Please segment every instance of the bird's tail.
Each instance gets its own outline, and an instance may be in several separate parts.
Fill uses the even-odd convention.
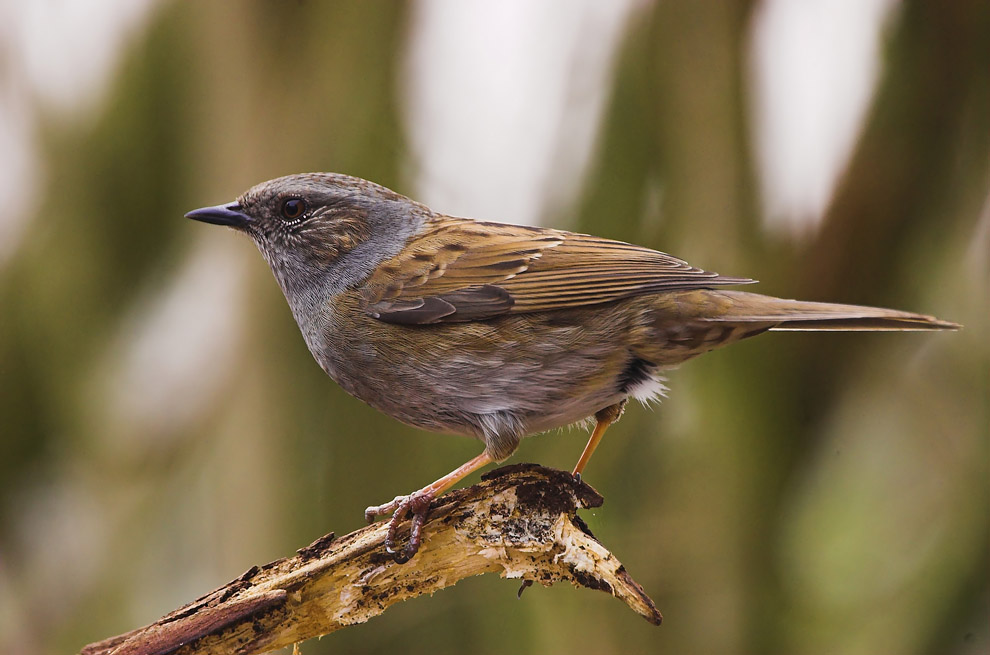
[[[705,317],[706,321],[738,323],[771,323],[770,330],[783,331],[892,331],[951,330],[959,329],[961,325],[926,315],[875,307],[791,300],[776,298],[759,294],[736,291],[711,291],[725,301],[716,315]]]

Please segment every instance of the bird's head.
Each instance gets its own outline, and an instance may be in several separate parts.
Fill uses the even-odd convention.
[[[266,258],[287,296],[299,289],[307,292],[313,282],[331,283],[334,291],[339,291],[363,279],[381,262],[397,253],[408,238],[419,229],[429,212],[428,208],[382,186],[361,179],[335,173],[310,173],[281,177],[254,186],[232,203],[190,211],[185,217],[208,223],[229,226],[250,236]]]

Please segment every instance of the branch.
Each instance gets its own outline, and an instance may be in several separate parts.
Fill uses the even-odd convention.
[[[395,603],[450,586],[464,578],[491,572],[548,586],[558,581],[609,592],[652,623],[659,625],[662,617],[652,601],[629,576],[619,561],[595,539],[575,511],[600,506],[604,500],[595,490],[564,472],[527,464],[499,468],[483,477],[481,484],[448,493],[435,501],[424,529],[424,541],[417,555],[408,564],[396,564],[383,548],[387,522],[372,525],[335,540],[332,532],[299,551],[297,555],[252,568],[230,583],[143,628],[84,647],[80,655],[252,654],[265,652],[369,620]]]

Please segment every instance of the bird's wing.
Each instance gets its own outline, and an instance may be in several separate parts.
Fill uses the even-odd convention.
[[[753,280],[727,277],[698,269],[672,256],[632,244],[557,230],[442,217],[433,219],[427,229],[413,238],[399,254],[380,265],[360,289],[368,314],[385,322],[410,325],[483,320],[508,313],[538,312],[599,304],[633,296],[668,290],[744,284]]]

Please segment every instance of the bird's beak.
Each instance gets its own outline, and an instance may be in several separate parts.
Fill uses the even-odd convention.
[[[197,209],[185,214],[186,218],[212,224],[230,226],[236,228],[240,228],[244,227],[251,222],[250,217],[241,211],[241,207],[236,203],[228,204]]]

